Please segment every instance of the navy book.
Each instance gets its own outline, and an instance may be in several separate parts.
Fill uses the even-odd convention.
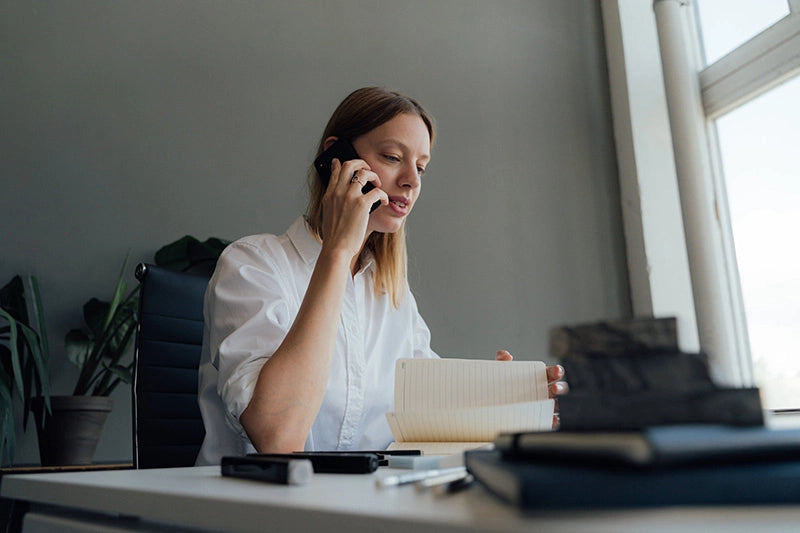
[[[570,431],[505,433],[498,435],[494,442],[496,448],[506,457],[538,461],[547,461],[551,463],[580,462],[599,466],[605,464],[625,464],[639,466],[663,466],[693,463],[728,462],[742,462],[758,460],[789,459],[800,460],[800,429],[775,429],[762,426],[690,425],[654,426],[636,431]]]

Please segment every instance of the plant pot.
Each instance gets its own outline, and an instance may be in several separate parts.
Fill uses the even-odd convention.
[[[41,425],[42,418],[41,414],[44,408],[43,399],[35,397],[33,407],[36,414],[40,459],[43,466],[58,466],[91,464],[103,426],[113,404],[112,398],[103,396],[51,396],[51,413],[45,416]]]

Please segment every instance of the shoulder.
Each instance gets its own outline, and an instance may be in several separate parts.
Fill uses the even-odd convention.
[[[254,235],[241,238],[233,242],[226,247],[218,258],[215,273],[217,277],[233,270],[237,271],[242,267],[249,267],[260,269],[274,265],[276,260],[281,263],[280,257],[284,255],[277,236],[268,234]]]
[[[223,251],[218,260],[212,284],[240,281],[260,285],[266,283],[268,279],[273,278],[284,281],[304,276],[313,266],[315,257],[313,246],[307,245],[304,249],[302,240],[298,235],[300,229],[305,232],[305,224],[301,216],[283,235],[266,233],[250,235],[238,239],[232,243]],[[313,240],[310,236],[306,236],[306,240]]]
[[[281,244],[282,236],[267,233],[251,235],[239,238],[228,245],[221,254],[220,259],[241,256],[239,255],[267,256],[276,250],[282,248]]]
[[[259,262],[263,261],[270,262],[281,259],[290,261],[301,260],[306,262],[310,259],[314,259],[320,245],[311,236],[307,228],[303,217],[299,217],[288,229],[284,234],[278,235],[267,233],[249,235],[238,239],[226,247],[220,257],[221,262],[242,259]]]
[[[254,266],[261,264],[271,264],[276,261],[284,261],[288,259],[287,254],[292,248],[291,240],[288,232],[281,235],[267,233],[255,234],[242,237],[229,244],[223,251],[219,258],[219,264],[235,263],[245,263]]]
[[[291,261],[286,252],[286,247],[282,245],[282,237],[271,234],[260,234],[243,237],[233,242],[227,246],[218,258],[215,270],[211,280],[211,285],[216,286],[244,282],[254,282],[258,279],[263,280],[264,276],[280,275],[290,269]]]

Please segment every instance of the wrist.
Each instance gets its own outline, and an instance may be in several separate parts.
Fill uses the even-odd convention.
[[[340,248],[327,248],[323,245],[321,252],[317,261],[317,264],[323,264],[327,268],[334,270],[341,268],[349,271],[350,265],[354,256],[351,251]]]

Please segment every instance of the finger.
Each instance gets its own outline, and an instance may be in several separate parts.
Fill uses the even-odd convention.
[[[567,393],[569,391],[569,387],[567,383],[563,381],[556,381],[558,382],[553,382],[548,385],[548,389],[550,397],[552,397],[563,394]]]
[[[513,356],[506,350],[498,350],[496,354],[496,360],[499,361],[511,361],[513,360]]]
[[[348,161],[341,162],[342,174],[342,179],[347,178],[348,184],[355,174],[358,174],[358,178],[363,182],[367,181],[364,174],[371,170],[368,164],[364,160],[358,159],[346,160]]]
[[[329,188],[335,187],[338,183],[341,170],[341,163],[338,158],[334,158],[331,162],[331,173],[329,183]]]
[[[340,189],[347,190],[351,182],[353,171],[353,169],[349,161],[343,163],[334,157],[331,163],[331,173],[329,187],[331,190]]]
[[[383,206],[388,205],[389,201],[388,195],[383,190],[378,188],[374,188],[363,195],[364,203],[369,206],[370,210],[373,203],[380,202]]]
[[[548,382],[552,382],[561,380],[564,378],[565,372],[564,368],[560,365],[556,365],[552,366],[547,366],[547,374]]]
[[[371,171],[371,170],[368,166],[364,166],[359,168],[356,170],[358,179],[363,185],[365,185],[370,182],[374,185],[375,188],[381,188],[382,183],[379,177],[376,173]]]

